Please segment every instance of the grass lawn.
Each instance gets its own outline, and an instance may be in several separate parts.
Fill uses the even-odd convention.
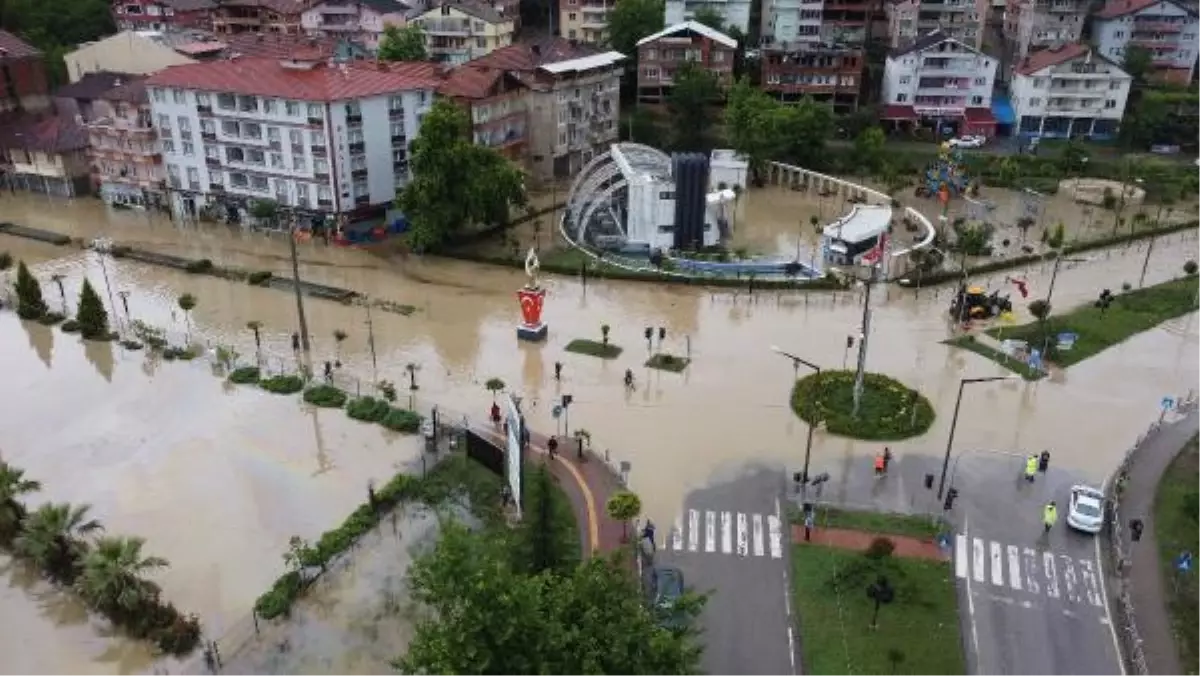
[[[1197,600],[1200,595],[1196,572],[1182,575],[1175,568],[1175,559],[1181,551],[1200,552],[1200,525],[1197,514],[1198,502],[1197,482],[1200,469],[1197,442],[1195,436],[1167,469],[1158,487],[1155,502],[1155,532],[1160,554],[1164,585],[1170,599],[1168,608],[1174,628],[1181,664],[1188,674],[1196,674],[1200,650],[1200,608]]]
[[[682,372],[690,363],[690,359],[676,356],[664,353],[656,353],[645,362],[644,366],[676,373]]]
[[[1077,333],[1078,339],[1070,351],[1060,352],[1056,349],[1055,340],[1051,340],[1046,358],[1063,368],[1080,362],[1139,333],[1150,329],[1166,321],[1197,309],[1198,279],[1192,276],[1117,295],[1108,310],[1104,312],[1090,304],[1056,315],[1053,308],[1044,328],[1052,336],[1064,331]],[[988,334],[996,338],[999,333],[1005,339],[1026,340],[1032,347],[1040,347],[1044,340],[1043,327],[1037,322],[1011,327],[1000,327],[988,330]]]
[[[968,350],[987,358],[1030,381],[1038,380],[1046,376],[1045,372],[1030,367],[1024,362],[1009,356],[987,345],[981,343],[968,335],[964,335],[943,342],[948,345]]]
[[[597,357],[604,359],[616,359],[624,349],[616,345],[585,339],[578,338],[573,340],[564,348],[567,351]]]
[[[857,511],[819,505],[815,519],[818,527],[848,529],[880,534],[907,536],[925,539],[938,535],[939,529],[928,516],[881,512]],[[792,523],[803,524],[803,511],[794,505],[788,513]]]
[[[827,370],[800,378],[794,386],[791,398],[791,406],[798,417],[807,422],[823,422],[830,433],[851,438],[882,441],[903,439],[920,435],[929,429],[935,416],[932,406],[927,398],[898,381],[879,373],[866,373],[858,415],[854,416],[853,397],[855,372],[847,370]]]
[[[966,674],[960,636],[954,575],[948,563],[918,559],[893,557],[889,559],[889,578],[897,588],[896,600],[880,609],[878,629],[869,629],[874,603],[867,597],[863,580],[839,581],[836,576],[864,560],[863,553],[817,545],[794,544],[792,556],[792,578],[793,607],[798,616],[804,674]]]

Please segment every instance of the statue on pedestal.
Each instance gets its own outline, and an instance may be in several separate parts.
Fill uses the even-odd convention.
[[[523,322],[518,326],[517,333],[519,339],[537,342],[543,340],[547,334],[548,327],[541,319],[545,296],[545,290],[540,286],[537,275],[541,265],[534,250],[531,246],[527,254],[525,262],[525,269],[528,279],[524,287],[517,291],[517,295],[520,303]]]

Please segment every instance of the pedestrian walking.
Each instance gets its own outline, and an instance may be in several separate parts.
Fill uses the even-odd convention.
[[[556,381],[561,381],[562,366],[562,362],[555,362],[554,367],[554,377]]]
[[[1051,501],[1044,507],[1043,514],[1044,533],[1048,533],[1057,521],[1057,509],[1055,501]]]
[[[499,424],[501,417],[501,413],[500,408],[497,403],[493,402],[491,406],[490,413],[490,418],[494,424]]]
[[[1134,518],[1136,519],[1131,520],[1130,525],[1131,533],[1133,542],[1137,542],[1141,539],[1144,529],[1144,524],[1142,520]]]
[[[885,474],[889,471],[890,463],[893,457],[889,447],[885,447],[883,453],[883,469]]]
[[[876,455],[874,462],[874,472],[877,479],[882,477],[886,470],[886,462],[882,453]]]
[[[1025,478],[1027,482],[1034,483],[1038,467],[1038,456],[1030,454],[1027,459],[1025,469]]]
[[[815,524],[814,510],[810,509],[805,512],[804,529],[804,538],[805,542],[811,542],[811,534]]]
[[[555,459],[557,454],[558,444],[557,438],[553,436],[548,439],[547,445],[547,449],[551,460]]]

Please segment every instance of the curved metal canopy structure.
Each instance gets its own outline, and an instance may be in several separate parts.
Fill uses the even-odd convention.
[[[647,145],[630,142],[613,144],[608,151],[593,158],[580,172],[571,186],[561,227],[564,234],[571,241],[606,248],[619,248],[627,242],[629,235],[626,220],[629,182],[648,176],[663,178],[671,176],[671,158],[665,153]]]

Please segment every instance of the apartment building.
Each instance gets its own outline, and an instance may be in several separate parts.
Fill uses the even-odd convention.
[[[824,43],[842,44],[860,47],[867,41],[876,5],[868,0],[764,0],[761,21],[761,31],[764,45],[786,45],[793,46],[801,44]]]
[[[456,65],[485,56],[493,51],[512,44],[515,31],[515,23],[513,18],[505,16],[491,6],[472,0],[455,0],[444,2],[412,18],[411,22],[421,27],[424,33],[427,52],[431,60]]]
[[[615,0],[559,0],[559,18],[558,35],[564,38],[592,45],[601,45],[607,38],[608,16],[615,6]]]
[[[146,31],[160,31],[189,28],[206,30],[211,28],[211,14],[218,4],[215,0],[115,0],[110,8],[118,30]]]
[[[762,48],[760,61],[762,71],[761,88],[784,102],[797,102],[805,97],[831,104],[837,113],[844,114],[856,110],[859,102],[866,56],[860,47],[834,43],[806,42],[789,43],[773,43]]]
[[[1039,137],[1112,139],[1118,132],[1133,79],[1115,63],[1096,53],[1093,48],[1078,43],[1031,51],[1016,68],[1011,86],[1011,99],[1020,134]]]
[[[342,214],[351,222],[384,214],[400,188],[410,180],[408,149],[441,81],[434,64],[357,62],[331,64],[317,60],[236,59],[169,67],[146,80],[164,160],[172,210],[184,217],[205,213],[233,222],[241,221],[253,200],[273,200],[285,208],[313,219]]]
[[[727,30],[735,28],[743,35],[749,34],[752,9],[753,4],[752,0],[666,0],[664,12],[664,25],[669,26],[679,24],[694,18],[696,12],[704,8],[712,11],[722,17],[722,25]]]
[[[410,6],[397,0],[324,0],[301,14],[302,27],[306,34],[326,38],[356,41],[371,50],[377,49],[380,38],[388,25],[401,26],[406,24],[408,15],[415,12]]]
[[[736,40],[714,29],[695,21],[686,21],[644,38],[637,43],[638,55],[637,93],[639,101],[647,103],[663,103],[672,88],[674,75],[678,69],[690,63],[716,76],[720,87],[725,90],[733,84],[733,67],[738,45]]]
[[[1088,0],[1007,0],[1003,17],[1003,34],[1010,61],[1015,64],[1021,60],[1032,50],[1068,43],[1078,43],[1081,39],[1090,4]]]
[[[74,83],[90,73],[107,72],[146,75],[170,66],[193,63],[197,60],[181,53],[172,47],[160,32],[152,31],[137,31],[127,30],[81,46],[77,49],[64,55],[69,80]]]
[[[1179,3],[1172,0],[1111,0],[1094,16],[1093,39],[1101,56],[1122,63],[1129,49],[1138,48],[1145,49],[1151,56],[1155,78],[1164,82],[1185,85],[1194,79],[1198,54],[1198,19],[1196,5]]]
[[[533,175],[541,179],[571,177],[596,155],[605,151],[618,138],[619,88],[625,56],[615,51],[602,52],[590,46],[556,37],[518,43],[497,50],[469,64],[475,67],[509,71],[530,87],[526,108],[529,122],[528,163]]]
[[[211,14],[212,28],[214,32],[220,35],[249,32],[276,33],[288,35],[298,35],[302,33],[302,14],[315,4],[317,0],[221,0]]]
[[[523,163],[526,159],[529,135],[529,117],[527,109],[529,87],[510,71],[466,65],[452,70],[438,90],[438,94],[454,101],[465,108],[470,116],[475,144],[496,150],[514,162]]]
[[[990,0],[887,0],[885,7],[888,30],[888,41],[892,48],[903,48],[935,30],[976,50],[982,49],[986,21],[990,8]]]
[[[0,183],[12,190],[22,190],[60,197],[70,197],[88,193],[87,135],[85,129],[73,119],[64,116],[46,117],[24,114],[7,120],[0,127]]]
[[[0,92],[0,114],[16,111],[37,111],[49,108],[51,104],[49,87],[42,52],[21,40],[9,32],[0,30],[0,81],[4,85]]]
[[[116,86],[102,93],[92,104],[90,117],[86,123],[89,136],[88,158],[91,172],[92,186],[106,203],[142,207],[159,207],[165,204],[166,192],[164,188],[165,174],[162,155],[143,78],[135,78],[124,82],[118,81]]]
[[[925,124],[954,128],[958,134],[995,135],[996,120],[991,111],[993,92],[998,64],[996,59],[940,31],[935,31],[904,48],[894,51],[886,58],[881,102],[885,105],[883,119],[896,123]]]

